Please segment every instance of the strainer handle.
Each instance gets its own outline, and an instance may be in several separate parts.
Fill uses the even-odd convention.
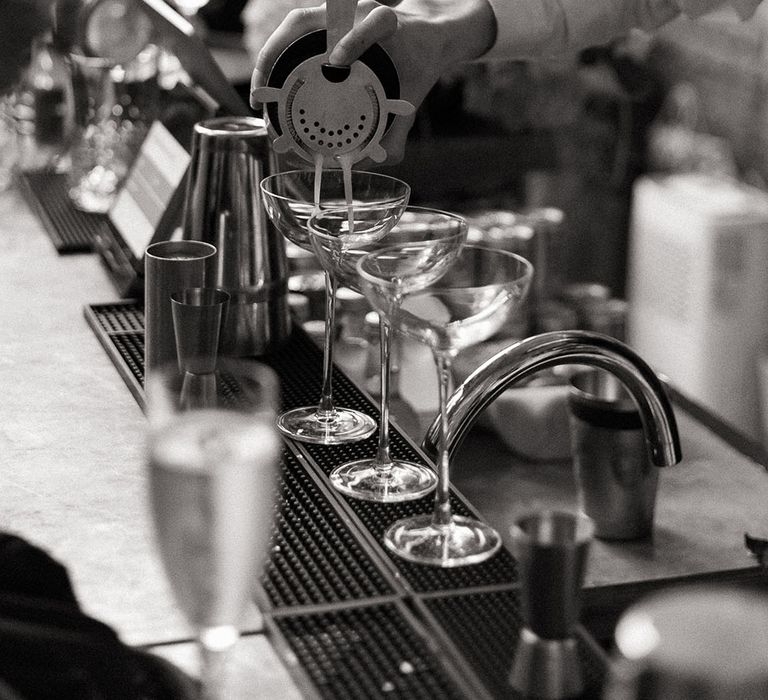
[[[327,47],[326,56],[329,56],[337,44],[352,28],[354,24],[355,15],[357,4],[357,0],[326,0]]]

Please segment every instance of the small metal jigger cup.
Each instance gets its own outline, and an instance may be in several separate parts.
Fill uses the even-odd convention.
[[[530,514],[519,519],[511,529],[513,553],[517,559],[524,626],[521,630],[510,679],[513,688],[527,697],[555,700],[577,696],[583,689],[583,679],[574,631],[578,620],[581,591],[589,546],[595,530],[591,519],[581,514],[553,511]]]
[[[222,325],[226,317],[227,306],[230,298],[228,293],[214,288],[194,287],[184,289],[171,295],[172,311],[178,361],[180,371],[195,374],[209,374],[215,371]]]

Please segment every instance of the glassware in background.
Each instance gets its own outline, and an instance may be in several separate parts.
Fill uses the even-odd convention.
[[[508,210],[487,210],[468,217],[469,230],[467,239],[470,243],[509,251],[530,260],[536,267],[538,280],[540,268],[537,264],[538,243],[535,228],[526,218],[515,212]],[[531,336],[536,325],[536,299],[533,286],[531,292],[507,324],[495,335],[493,340],[513,342]]]
[[[229,699],[226,657],[239,638],[242,617],[255,592],[271,534],[280,454],[280,439],[274,427],[279,390],[276,377],[270,369],[252,360],[220,360],[215,373],[202,374],[180,373],[175,363],[152,374],[147,385],[149,497],[162,562],[179,606],[195,630],[200,647],[202,664],[202,697],[206,700]]]
[[[74,105],[70,69],[66,59],[54,46],[51,37],[48,33],[33,40],[30,62],[13,97],[16,126],[18,133],[18,166],[21,171],[56,170],[63,166],[62,162],[70,145],[74,130]]]
[[[307,226],[310,216],[318,209],[347,205],[377,204],[386,218],[384,223],[393,225],[406,206],[410,195],[410,187],[403,181],[386,175],[361,171],[323,170],[321,175],[311,170],[293,170],[269,176],[260,185],[266,210],[277,229],[292,243],[309,251],[313,250]],[[318,405],[300,407],[283,413],[278,420],[278,427],[286,435],[300,441],[323,444],[338,444],[361,440],[371,435],[376,429],[375,421],[361,412],[334,405],[332,376],[335,323],[336,281],[326,270],[324,274],[325,288],[324,356],[321,396]]]
[[[362,348],[367,346],[365,323],[365,318],[370,309],[367,299],[360,292],[345,286],[337,288],[338,323],[337,324],[339,337],[346,343]]]
[[[362,287],[357,263],[369,252],[399,244],[407,247],[419,273],[394,279],[394,290],[390,299],[391,308],[386,316],[379,314],[380,345],[380,411],[378,448],[375,456],[342,464],[331,472],[330,479],[336,489],[351,497],[380,502],[395,502],[417,499],[432,491],[436,484],[435,472],[424,465],[392,458],[390,447],[389,430],[392,318],[397,316],[397,306],[405,294],[426,286],[444,274],[458,255],[467,235],[467,223],[462,217],[433,209],[410,207],[403,212],[392,211],[390,206],[376,204],[318,210],[310,219],[308,226],[316,254],[324,269],[339,282],[357,291]],[[394,223],[381,225],[391,218]]]
[[[452,567],[481,562],[491,557],[501,547],[501,538],[493,528],[474,518],[454,515],[451,510],[446,407],[452,360],[460,350],[481,342],[492,336],[503,326],[526,297],[534,269],[527,260],[509,252],[477,246],[465,246],[443,275],[430,280],[427,259],[418,245],[403,244],[375,251],[362,257],[358,263],[362,289],[375,309],[396,328],[432,348],[438,374],[441,427],[438,455],[438,481],[433,512],[397,521],[384,534],[384,544],[394,553],[410,561],[444,567]]]
[[[154,116],[159,96],[157,80],[157,49],[150,45],[127,66],[114,65],[107,59],[70,54],[75,104],[75,131],[70,152],[70,169],[68,175],[70,197],[77,208],[87,212],[104,213],[108,211],[126,177]]]

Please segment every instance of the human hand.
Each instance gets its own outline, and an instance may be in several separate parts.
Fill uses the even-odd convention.
[[[462,61],[478,58],[490,47],[495,36],[495,16],[486,0],[383,0],[362,0],[358,3],[355,25],[330,52],[329,62],[339,65],[349,65],[377,42],[388,52],[398,72],[400,81],[400,97],[418,107],[443,73]],[[292,42],[311,31],[325,28],[325,5],[317,7],[292,10],[267,41],[258,55],[251,83],[251,91],[266,84],[271,69],[281,52]],[[402,159],[407,135],[414,122],[414,114],[397,117],[382,141],[390,163]]]

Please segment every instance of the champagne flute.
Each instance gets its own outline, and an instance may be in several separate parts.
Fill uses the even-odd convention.
[[[411,188],[403,181],[386,175],[361,171],[332,170],[317,172],[310,170],[292,170],[266,177],[260,184],[264,204],[271,221],[286,238],[304,250],[313,251],[307,227],[309,218],[315,210],[353,204],[377,203],[395,219],[406,208]],[[322,388],[318,405],[295,408],[279,415],[278,427],[282,433],[296,440],[316,444],[339,444],[361,440],[373,434],[377,425],[372,418],[358,411],[334,405],[332,379],[336,284],[334,277],[325,271],[326,302]]]
[[[421,251],[406,243],[368,253],[357,262],[362,290],[376,310],[400,330],[431,348],[438,373],[441,426],[438,459],[438,481],[433,512],[396,521],[384,534],[384,543],[389,550],[410,561],[444,567],[452,567],[481,562],[491,557],[501,547],[501,538],[495,530],[480,520],[452,514],[450,499],[446,406],[452,360],[460,350],[481,342],[499,331],[524,299],[530,285],[533,269],[528,260],[506,251],[478,246],[464,246],[448,271],[436,281],[426,286],[415,285],[397,302],[402,288],[408,288],[407,279],[421,280],[425,274]]]
[[[207,700],[218,700],[227,696],[226,657],[239,638],[239,623],[252,596],[269,544],[280,453],[280,438],[275,426],[275,408],[279,393],[277,379],[270,369],[252,360],[220,360],[216,372],[200,374],[179,371],[176,365],[155,370],[148,379],[147,392],[149,488],[150,504],[161,558],[177,602],[195,630],[201,651],[202,696]]]
[[[390,205],[376,204],[318,210],[310,219],[308,226],[316,254],[322,266],[342,284],[356,291],[361,291],[356,262],[370,251],[390,245],[407,243],[416,260],[416,250],[420,253],[420,275],[403,276],[401,288],[395,290],[392,301],[396,305],[406,291],[413,291],[420,285],[426,286],[447,271],[466,240],[467,224],[463,218],[440,210],[410,206],[397,221],[387,224],[394,214]],[[335,468],[330,475],[331,482],[337,490],[351,497],[378,502],[397,502],[420,498],[434,489],[437,482],[436,473],[427,466],[392,458],[390,450],[389,419],[391,324],[379,314],[381,366],[380,419],[377,451],[375,456],[345,463]]]

